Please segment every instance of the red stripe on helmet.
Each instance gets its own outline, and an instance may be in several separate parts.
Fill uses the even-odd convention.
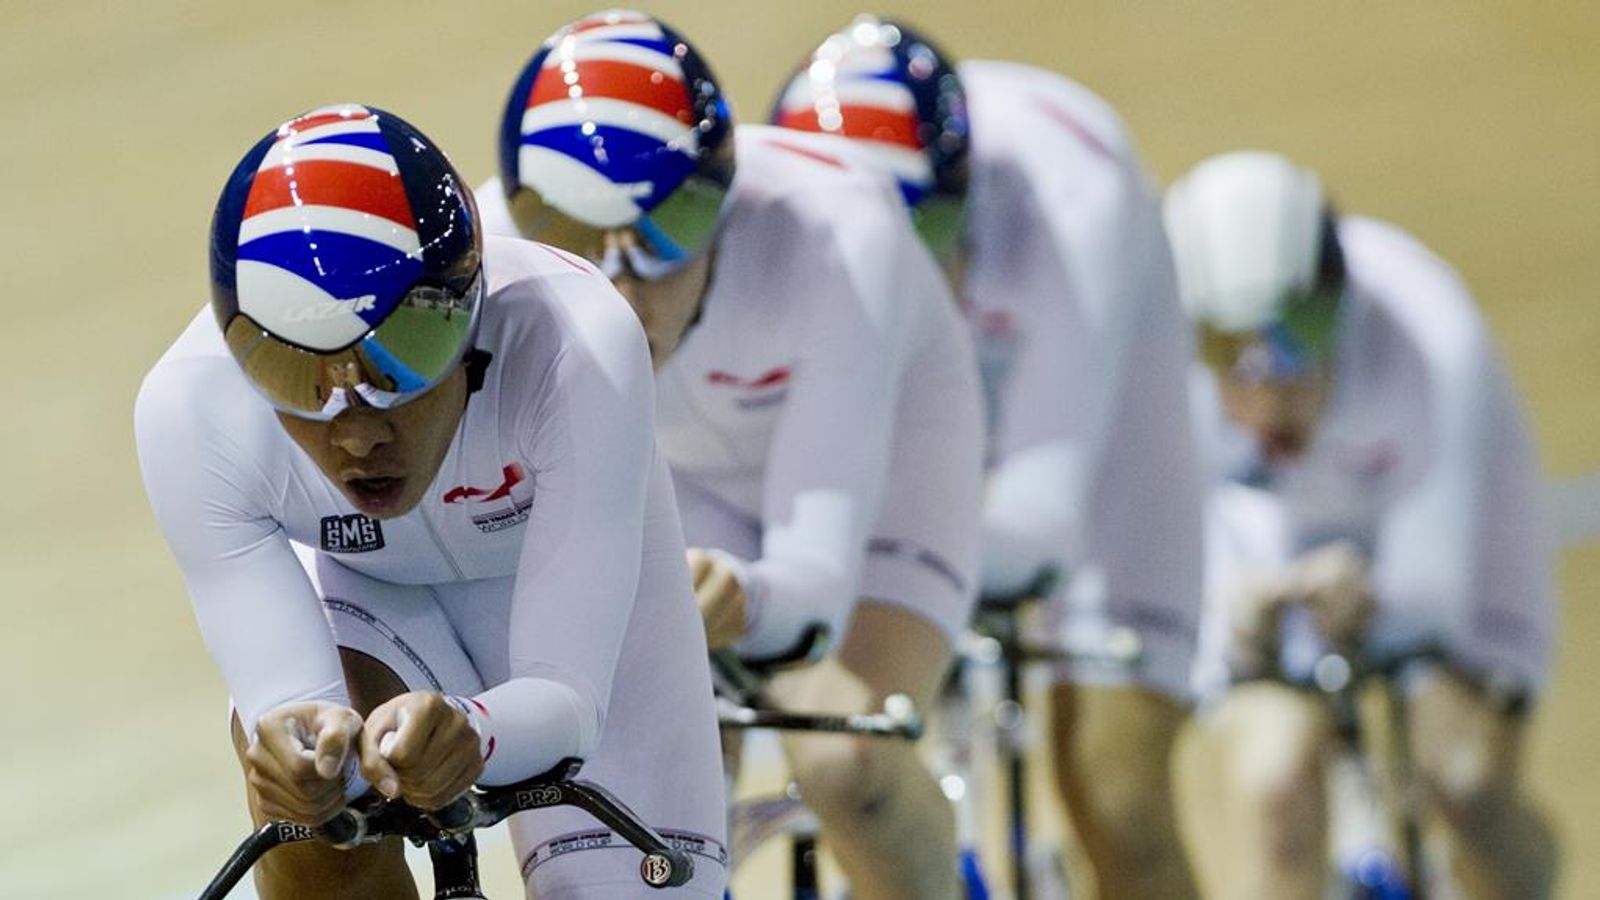
[[[257,173],[243,214],[244,218],[292,205],[313,205],[338,207],[382,217],[410,229],[417,227],[400,179],[386,171],[359,164],[329,160],[310,160],[264,170]]]
[[[780,126],[802,130],[837,134],[856,139],[869,140],[901,146],[917,151],[925,149],[918,136],[918,123],[916,117],[910,113],[871,106],[843,104],[839,109],[841,126],[832,130],[824,129],[820,123],[817,111],[813,108],[782,111],[777,122]]]
[[[581,97],[614,99],[645,106],[689,124],[692,117],[692,106],[686,89],[681,80],[645,66],[610,60],[577,61],[572,71],[578,77],[569,84],[566,71],[561,67],[547,68],[540,73],[529,95],[527,109],[548,103],[576,99],[571,88],[581,89]]]

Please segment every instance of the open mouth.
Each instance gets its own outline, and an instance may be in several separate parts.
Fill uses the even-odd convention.
[[[405,477],[379,476],[372,477],[347,478],[344,482],[356,505],[368,514],[380,514],[393,511],[396,507],[404,489]]]

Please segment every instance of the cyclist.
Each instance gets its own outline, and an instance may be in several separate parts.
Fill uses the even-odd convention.
[[[1547,830],[1518,791],[1518,762],[1528,700],[1547,676],[1553,620],[1552,571],[1538,512],[1535,452],[1512,387],[1470,296],[1454,271],[1401,229],[1371,219],[1335,216],[1316,175],[1275,154],[1238,151],[1203,161],[1169,190],[1165,210],[1185,301],[1195,321],[1218,412],[1212,441],[1221,478],[1213,495],[1214,578],[1200,668],[1209,693],[1233,681],[1216,714],[1228,741],[1241,830],[1232,846],[1246,873],[1237,896],[1318,897],[1325,877],[1324,805],[1319,754],[1329,722],[1314,698],[1256,678],[1280,667],[1293,677],[1309,636],[1281,627],[1285,605],[1304,605],[1324,640],[1379,658],[1442,645],[1446,663],[1406,674],[1411,752],[1428,810],[1454,840],[1453,873],[1471,897],[1545,896],[1553,857]]]
[[[1061,665],[1053,689],[1057,783],[1104,897],[1182,897],[1195,893],[1177,830],[1169,773],[1172,744],[1186,712],[1202,577],[1200,493],[1188,421],[1185,366],[1190,351],[1157,202],[1121,122],[1103,100],[1065,77],[1014,63],[969,60],[958,66],[931,41],[903,23],[863,16],[821,43],[782,91],[772,112],[775,123],[850,137],[897,176],[906,204],[965,306],[977,344],[988,402],[989,488],[983,515],[983,587],[986,595],[1015,596],[1051,570],[1070,574],[1051,592],[1047,609],[1057,630],[1091,642],[1117,628],[1131,628],[1142,639],[1143,665],[1134,672]]]
[[[657,364],[658,438],[673,467],[695,581],[710,642],[760,660],[788,656],[816,624],[840,638],[832,658],[773,680],[773,698],[799,708],[863,713],[894,692],[931,704],[974,596],[982,427],[976,368],[953,301],[908,223],[890,181],[858,161],[847,142],[735,124],[711,71],[686,38],[640,12],[610,11],[569,24],[548,40],[516,80],[503,120],[499,179],[480,190],[489,229],[549,241],[599,264],[639,312]],[[811,736],[788,742],[794,775],[858,897],[951,898],[959,892],[952,810],[912,747],[864,738]]]
[[[426,809],[440,808],[474,783],[513,784],[571,757],[696,857],[696,876],[680,895],[720,899],[724,880],[722,787],[703,638],[692,602],[669,473],[653,446],[649,356],[628,308],[594,268],[558,251],[521,241],[484,238],[471,194],[441,151],[404,120],[368,106],[325,107],[286,122],[247,152],[221,193],[211,231],[212,299],[146,377],[135,408],[140,461],[152,507],[182,570],[205,642],[234,698],[233,731],[254,819],[322,823],[368,786]],[[565,809],[523,814],[512,825],[529,891],[542,898],[657,896],[638,880],[636,851],[580,813]],[[397,839],[346,853],[310,843],[272,853],[256,870],[263,897],[416,897]]]

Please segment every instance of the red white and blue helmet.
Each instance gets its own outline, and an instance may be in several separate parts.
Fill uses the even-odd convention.
[[[596,260],[611,275],[621,270],[617,242],[605,240],[606,233],[631,230],[633,239],[624,243],[627,265],[638,275],[652,277],[676,269],[706,248],[715,234],[733,174],[730,111],[713,73],[691,44],[667,25],[638,11],[610,10],[569,23],[547,39],[513,84],[502,119],[499,149],[501,181],[523,233]]]
[[[960,235],[960,204],[967,190],[970,123],[963,88],[950,59],[932,41],[904,23],[864,14],[822,42],[800,66],[780,94],[771,111],[771,122],[783,127],[840,135],[854,140],[896,178],[908,206],[916,212],[920,232],[937,251]]]
[[[319,108],[283,123],[254,146],[238,164],[219,197],[211,230],[212,306],[228,345],[251,382],[278,409],[301,417],[328,419],[355,403],[389,408],[421,395],[451,373],[472,345],[482,298],[481,243],[477,212],[469,190],[443,153],[415,128],[392,114],[371,107],[349,104]]]

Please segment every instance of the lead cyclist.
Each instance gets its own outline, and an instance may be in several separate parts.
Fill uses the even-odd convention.
[[[757,126],[735,126],[714,76],[688,39],[640,12],[612,11],[573,22],[546,41],[514,85],[503,117],[500,179],[481,191],[491,230],[550,241],[598,263],[634,306],[650,339],[657,375],[659,440],[672,464],[709,642],[761,660],[789,654],[815,624],[837,638],[836,654],[773,681],[772,699],[798,708],[850,713],[877,710],[887,694],[905,693],[927,708],[936,694],[974,599],[981,470],[981,410],[974,359],[953,300],[905,217],[891,181],[858,159],[848,142]],[[960,894],[953,811],[912,746],[869,738],[801,735],[786,742],[797,782],[859,899],[952,900]]]
[[[1143,662],[1130,672],[1083,664],[1061,665],[1052,690],[1057,784],[1102,896],[1179,898],[1196,893],[1176,825],[1170,769],[1173,743],[1189,706],[1189,677],[1201,600],[1201,502],[1184,375],[1190,348],[1156,198],[1122,124],[1104,100],[1060,75],[1009,62],[969,61],[957,64],[907,24],[864,15],[817,46],[776,100],[772,119],[781,126],[849,136],[898,178],[906,204],[966,310],[979,353],[988,408],[989,487],[983,513],[983,591],[989,595],[1014,596],[1051,570],[1070,573],[1047,598],[1050,623],[1077,642],[1095,642],[1122,628],[1139,635]]]
[[[1540,511],[1535,447],[1493,340],[1457,273],[1414,238],[1387,222],[1336,214],[1317,175],[1274,153],[1234,152],[1203,160],[1168,190],[1166,213],[1184,296],[1198,332],[1206,371],[1199,379],[1216,470],[1209,507],[1210,591],[1199,678],[1213,709],[1205,719],[1225,737],[1236,897],[1321,898],[1328,875],[1322,769],[1331,723],[1321,700],[1272,678],[1277,668],[1304,679],[1305,634],[1281,624],[1290,604],[1308,609],[1322,638],[1345,652],[1382,661],[1437,647],[1445,661],[1402,672],[1410,753],[1424,813],[1441,826],[1455,883],[1473,899],[1546,897],[1552,889],[1555,853],[1550,831],[1518,783],[1529,707],[1548,674],[1555,615],[1553,571]]]
[[[322,107],[281,124],[246,153],[221,193],[211,230],[212,298],[143,381],[135,412],[139,458],[152,508],[182,571],[204,640],[234,699],[233,731],[253,819],[321,824],[370,787],[424,809],[441,808],[472,785],[520,782],[572,756],[672,842],[694,854],[694,880],[663,895],[639,883],[637,852],[576,810],[543,810],[514,817],[510,823],[530,897],[551,898],[721,897],[725,880],[723,787],[703,635],[694,606],[668,468],[653,444],[650,357],[629,308],[593,266],[547,246],[483,236],[472,194],[435,144],[397,116],[368,106]],[[262,898],[416,898],[398,839],[349,851],[309,843],[276,851],[255,868]]]

